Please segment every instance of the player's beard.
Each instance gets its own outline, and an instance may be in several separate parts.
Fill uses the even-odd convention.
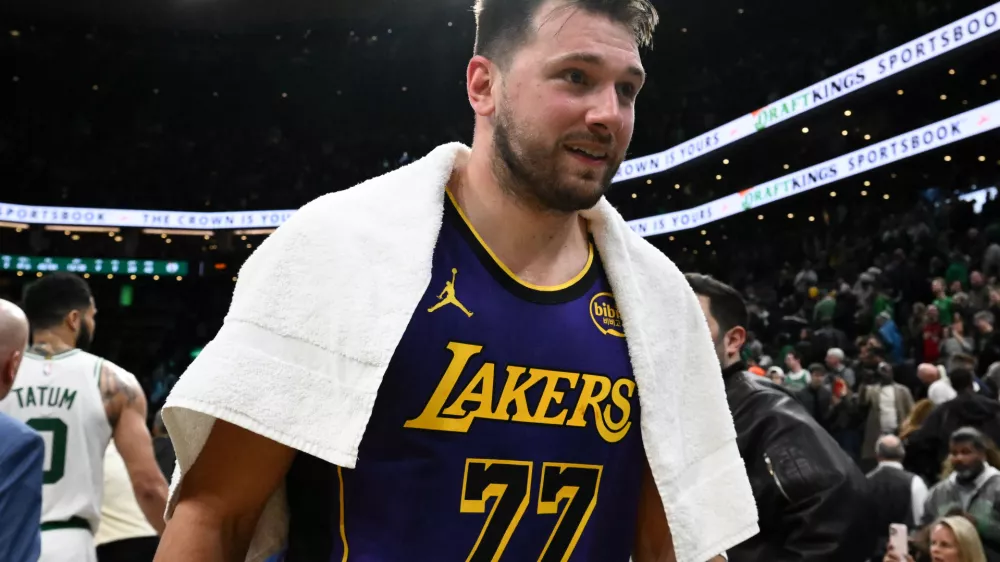
[[[82,321],[80,323],[80,327],[75,344],[75,347],[86,352],[90,347],[93,340],[93,333],[86,322]]]
[[[501,101],[498,105],[493,138],[494,150],[492,161],[493,170],[502,188],[521,200],[546,211],[569,213],[592,208],[610,189],[613,178],[623,159],[609,160],[602,176],[597,178],[597,171],[584,172],[575,178],[566,177],[570,172],[559,168],[560,159],[565,151],[564,143],[576,140],[608,144],[609,154],[612,149],[610,141],[588,133],[576,134],[563,139],[552,146],[546,146],[514,119],[506,105]],[[585,185],[572,185],[573,179]]]

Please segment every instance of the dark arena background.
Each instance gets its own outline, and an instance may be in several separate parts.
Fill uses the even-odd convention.
[[[148,393],[151,416],[162,404],[171,386],[222,325],[241,266],[260,243],[304,203],[407,164],[447,141],[472,142],[473,115],[465,91],[465,70],[476,32],[470,0],[367,0],[363,2],[319,2],[311,0],[172,0],[168,2],[6,0],[0,10],[0,90],[6,110],[0,113],[0,297],[17,302],[26,283],[54,271],[76,271],[90,282],[100,311],[93,351],[136,373]],[[635,137],[608,198],[635,230],[687,272],[708,273],[738,288],[750,305],[753,337],[744,354],[762,368],[782,367],[789,349],[800,351],[804,364],[823,362],[827,347],[815,335],[825,314],[846,337],[847,363],[856,362],[869,334],[881,334],[878,314],[888,311],[901,337],[895,363],[898,381],[917,387],[916,365],[945,362],[946,352],[925,340],[932,279],[945,278],[956,316],[938,320],[948,330],[961,323],[984,381],[997,337],[979,327],[977,312],[1000,312],[1000,4],[984,0],[885,0],[799,1],[719,0],[708,2],[655,2],[663,19],[643,63],[650,77],[637,101]]]

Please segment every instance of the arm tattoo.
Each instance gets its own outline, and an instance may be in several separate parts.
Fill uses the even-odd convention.
[[[110,424],[115,427],[123,410],[131,407],[137,402],[140,390],[118,376],[113,367],[104,364],[101,370],[100,388],[103,402]]]

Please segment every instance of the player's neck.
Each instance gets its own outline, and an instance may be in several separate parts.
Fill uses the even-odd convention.
[[[741,363],[741,358],[739,354],[735,354],[733,355],[727,355],[724,359],[721,366],[722,366],[723,370],[728,369],[736,365]]]
[[[576,213],[563,214],[540,211],[532,208],[498,185],[487,156],[474,151],[467,161],[458,163],[449,186],[458,204],[480,236],[502,263],[523,280],[539,285],[559,285],[575,277],[585,266],[589,257],[589,244],[586,221]]]
[[[33,332],[32,337],[32,343],[30,350],[41,355],[57,355],[75,349],[75,345],[68,343],[70,340],[63,335],[59,334],[56,330],[38,330]]]

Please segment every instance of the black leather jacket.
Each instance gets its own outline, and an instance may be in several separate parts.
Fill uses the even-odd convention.
[[[850,458],[789,392],[761,377],[743,372],[743,365],[735,365],[724,372],[728,403],[733,416],[739,450],[744,461],[758,508],[760,534],[727,552],[730,562],[863,562],[874,552],[875,533],[870,524],[872,510],[868,508],[867,480]]]

